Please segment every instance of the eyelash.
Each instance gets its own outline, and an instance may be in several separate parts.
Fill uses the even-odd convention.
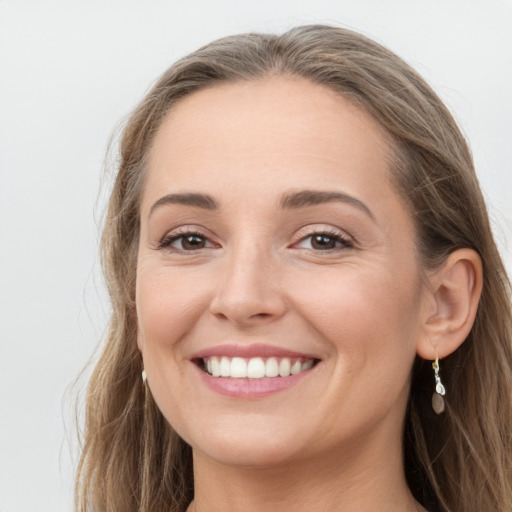
[[[165,236],[159,243],[157,247],[158,250],[168,249],[172,249],[178,252],[194,252],[194,249],[189,250],[182,248],[175,248],[171,247],[173,243],[181,239],[182,243],[187,238],[196,237],[208,242],[208,238],[203,234],[199,232],[191,230],[184,230],[176,233]],[[198,248],[203,249],[204,247]]]
[[[176,233],[165,236],[158,244],[157,249],[162,250],[166,249],[172,252],[191,253],[204,249],[208,249],[214,247],[214,243],[209,240],[203,233],[197,231],[185,229]],[[339,250],[344,250],[354,248],[354,244],[352,240],[336,231],[330,230],[314,231],[302,237],[298,242],[294,243],[291,247],[296,249],[299,244],[303,243],[309,239],[313,241],[314,237],[323,237],[331,240],[336,244],[341,244],[337,247],[322,249],[316,249],[313,247],[303,247],[304,249],[315,252],[331,252]],[[182,240],[182,245],[185,238],[197,237],[206,243],[210,243],[210,247],[200,247],[196,249],[185,249],[171,246],[177,241]]]
[[[340,246],[321,250],[322,249],[306,248],[307,249],[316,252],[330,252],[338,250],[349,249],[353,248],[354,244],[352,240],[347,237],[336,231],[328,230],[318,230],[320,231],[315,231],[301,238],[298,243],[294,243],[294,247],[301,243],[309,239],[313,240],[315,236],[316,237],[322,237],[330,239],[336,243],[340,243]]]

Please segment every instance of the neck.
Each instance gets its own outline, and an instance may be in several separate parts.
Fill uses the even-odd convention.
[[[197,512],[274,512],[279,511],[310,512],[402,512],[425,511],[412,496],[407,486],[403,469],[401,442],[399,439],[393,450],[379,442],[367,444],[363,451],[359,445],[328,453],[314,459],[294,460],[270,467],[245,467],[224,465],[201,454],[194,452],[195,499],[190,511]]]

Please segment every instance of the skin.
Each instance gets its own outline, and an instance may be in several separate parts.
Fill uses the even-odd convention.
[[[196,511],[400,511],[423,510],[408,491],[403,471],[401,435],[410,382],[410,372],[416,354],[433,359],[432,336],[440,344],[444,356],[461,343],[460,336],[444,349],[442,343],[447,328],[439,316],[452,319],[451,291],[442,284],[447,276],[471,290],[475,288],[471,255],[452,259],[451,266],[425,283],[415,244],[415,230],[410,213],[391,182],[389,141],[386,133],[369,115],[330,90],[301,79],[274,77],[259,81],[221,85],[196,93],[180,102],[165,118],[152,145],[142,199],[136,297],[139,344],[152,394],[168,422],[193,447]],[[219,344],[248,345],[259,343],[313,355],[320,362],[294,387],[259,399],[225,397],[206,386],[192,358],[197,352]],[[304,190],[342,193],[360,202],[339,200],[292,208],[281,207],[282,196]],[[216,209],[162,201],[167,194],[206,193],[218,204]],[[313,244],[312,235],[325,232],[332,249]],[[178,235],[197,233],[199,246],[190,246]],[[445,309],[438,306],[448,296]]]

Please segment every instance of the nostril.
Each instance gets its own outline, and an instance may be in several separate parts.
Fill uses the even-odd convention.
[[[279,318],[284,313],[286,309],[284,301],[278,289],[274,288],[275,284],[274,281],[268,281],[268,278],[260,278],[256,283],[254,278],[246,283],[240,283],[240,279],[235,282],[228,281],[220,288],[210,304],[210,313],[220,320],[228,319],[234,323],[241,325],[249,323],[268,321]],[[247,276],[245,280],[250,280]]]

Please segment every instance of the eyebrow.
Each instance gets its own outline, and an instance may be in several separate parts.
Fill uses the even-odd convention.
[[[375,220],[375,216],[372,212],[363,202],[356,198],[345,193],[328,191],[305,190],[298,192],[284,195],[281,199],[280,206],[285,209],[294,209],[326,203],[333,202],[340,202],[354,206],[366,214],[373,220]]]
[[[170,204],[177,204],[201,208],[208,210],[214,210],[218,209],[218,205],[214,198],[206,194],[194,193],[173,193],[164,196],[157,200],[152,206],[149,213],[150,216],[159,206]]]
[[[286,209],[296,209],[332,202],[340,202],[354,206],[366,214],[374,221],[375,217],[371,211],[363,202],[356,198],[347,194],[339,192],[327,191],[304,190],[298,192],[283,195],[279,203],[281,208]],[[164,196],[157,200],[152,206],[149,213],[150,216],[159,206],[170,204],[177,204],[195,207],[213,211],[219,208],[217,201],[210,195],[199,193],[172,193]]]

